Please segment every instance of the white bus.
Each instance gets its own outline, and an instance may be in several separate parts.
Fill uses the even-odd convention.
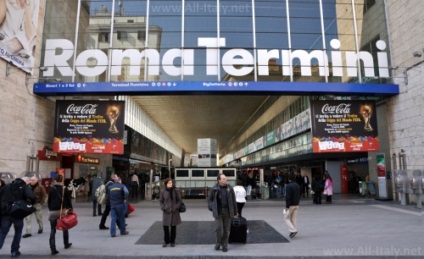
[[[217,183],[217,178],[218,174],[222,173],[227,177],[227,181],[231,186],[235,186],[236,182],[237,174],[236,168],[232,168],[206,167],[188,167],[186,168],[175,168],[175,186],[180,189],[183,197],[190,198],[203,198],[207,197],[209,189],[215,184]]]

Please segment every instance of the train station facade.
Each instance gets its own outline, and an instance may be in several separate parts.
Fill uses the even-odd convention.
[[[393,198],[393,179],[395,170],[400,167],[421,170],[424,164],[422,142],[422,101],[423,37],[421,12],[424,8],[422,1],[360,0],[321,0],[299,1],[284,0],[230,1],[191,0],[181,1],[91,1],[48,0],[31,2],[32,26],[21,25],[26,34],[20,45],[12,40],[24,37],[13,31],[13,25],[2,24],[1,56],[0,65],[6,73],[0,82],[2,86],[2,137],[0,171],[20,172],[26,169],[37,169],[47,177],[58,168],[66,168],[70,178],[115,170],[124,172],[147,171],[169,169],[170,158],[174,165],[185,165],[187,159],[181,147],[140,108],[134,99],[135,94],[253,94],[262,93],[271,95],[266,105],[226,147],[220,155],[220,165],[263,170],[295,170],[312,177],[327,170],[333,173],[336,193],[346,192],[344,184],[351,172],[363,179],[367,176],[376,183],[377,197]],[[71,135],[56,136],[58,103],[63,101],[83,103],[92,100],[123,101],[125,113],[121,118],[125,134],[117,138],[123,145],[123,152],[102,154],[101,150],[90,153],[58,150],[65,142],[74,141]],[[98,138],[103,144],[117,146],[108,138]],[[281,107],[282,101],[290,104]]]

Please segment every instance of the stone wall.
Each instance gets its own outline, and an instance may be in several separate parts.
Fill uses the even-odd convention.
[[[418,0],[386,0],[386,6],[389,24],[389,35],[391,46],[391,61],[393,69],[394,82],[400,85],[400,95],[390,99],[388,107],[388,113],[387,117],[389,128],[391,154],[398,153],[403,149],[406,153],[407,158],[406,162],[408,169],[424,169],[424,132],[423,127],[424,103],[423,91],[424,69],[424,55],[423,50],[424,46],[423,42],[424,36],[424,19],[422,13],[424,10],[424,1]],[[420,51],[423,55],[420,57],[413,57],[413,51]]]

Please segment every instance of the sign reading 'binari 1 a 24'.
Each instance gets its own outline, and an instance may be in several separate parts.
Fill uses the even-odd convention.
[[[170,76],[191,76],[197,73],[204,73],[208,75],[218,75],[219,64],[225,72],[232,76],[246,76],[253,72],[255,64],[257,65],[257,72],[259,76],[269,76],[269,66],[270,60],[280,60],[282,76],[289,76],[293,74],[293,60],[298,59],[300,63],[300,71],[302,76],[312,76],[312,64],[313,60],[317,61],[320,76],[329,76],[329,56],[331,60],[332,76],[339,77],[347,76],[352,77],[358,76],[358,61],[362,62],[365,77],[375,77],[377,70],[379,78],[389,78],[389,71],[388,56],[386,51],[386,43],[381,40],[377,41],[375,47],[379,50],[376,54],[377,60],[374,60],[373,55],[366,51],[340,51],[341,43],[337,38],[330,41],[331,50],[314,50],[309,52],[305,50],[270,49],[257,49],[254,54],[243,48],[225,49],[220,49],[226,46],[226,38],[200,37],[197,42],[198,49],[182,49],[178,48],[170,49],[162,53],[155,49],[112,49],[109,56],[101,49],[89,49],[81,52],[75,58],[75,68],[80,75],[90,77],[98,76],[105,72],[110,64],[111,69],[110,74],[114,76],[121,75],[124,58],[129,60],[129,75],[140,75],[141,68],[143,59],[148,61],[148,75],[157,76],[163,72]],[[72,42],[66,39],[47,39],[45,47],[44,66],[57,68],[43,72],[43,76],[53,76],[56,69],[63,76],[73,76],[73,69],[71,65],[74,56],[74,46]],[[199,51],[206,51],[205,64],[195,64],[195,54]],[[96,59],[96,65],[92,65],[89,61]],[[206,70],[199,72],[195,66]],[[222,59],[218,60],[218,55],[222,55]]]

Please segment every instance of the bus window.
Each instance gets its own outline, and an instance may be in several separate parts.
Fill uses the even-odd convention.
[[[203,177],[205,176],[204,171],[205,170],[199,170],[193,169],[192,171],[192,175],[190,176],[195,177]]]
[[[189,171],[187,170],[177,170],[176,173],[176,177],[189,177]]]
[[[235,170],[224,170],[222,171],[225,176],[230,177],[235,177]]]
[[[207,177],[217,177],[219,173],[219,170],[207,170]]]

